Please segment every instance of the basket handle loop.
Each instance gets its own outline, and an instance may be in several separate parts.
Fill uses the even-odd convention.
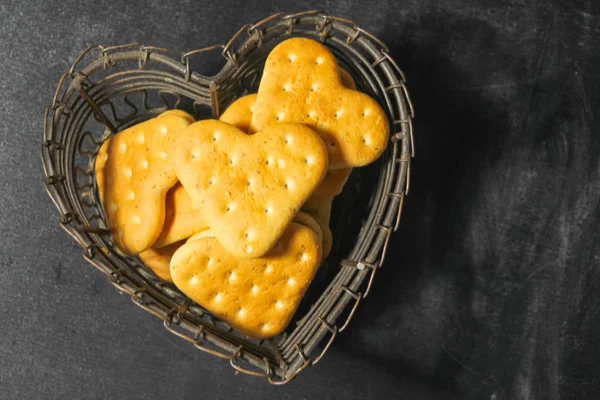
[[[184,76],[186,82],[189,82],[191,77],[191,70],[189,58],[190,56],[210,51],[219,48],[223,48],[222,55],[225,51],[225,46],[221,44],[214,45],[198,49],[192,50],[181,55],[181,61],[185,66],[186,70]]]
[[[68,74],[73,77],[76,66],[87,53],[94,49],[99,49],[100,51],[100,56],[104,55],[104,50],[103,46],[99,45],[90,45],[79,54],[74,61],[69,70]]]
[[[247,31],[249,35],[251,35],[253,31],[262,26],[268,22],[273,20],[279,17],[284,13],[281,12],[277,12],[279,13],[272,14],[271,16],[267,17],[252,25],[248,27]]]
[[[266,366],[265,372],[254,371],[240,367],[237,361],[243,350],[243,346],[240,345],[230,358],[230,363],[233,368],[237,371],[245,374],[260,377],[266,377],[270,376],[270,368],[266,357],[262,358]]]
[[[321,352],[311,363],[311,365],[317,364],[323,357],[328,350],[335,339],[337,335],[338,331],[337,326],[333,326],[323,318],[321,316],[317,316],[317,318],[326,329],[331,333],[331,337]]]
[[[235,41],[241,34],[243,32],[249,27],[249,23],[241,27],[232,37],[223,48],[222,55],[227,61],[231,61],[233,63],[237,62],[236,61],[235,52],[230,51],[230,49],[232,45]]]
[[[363,297],[362,293],[358,292],[358,293],[352,290],[346,286],[341,286],[342,290],[346,292],[348,294],[355,299],[355,303],[348,316],[344,324],[340,327],[338,331],[341,333],[342,332],[346,329],[355,313],[361,300]]]

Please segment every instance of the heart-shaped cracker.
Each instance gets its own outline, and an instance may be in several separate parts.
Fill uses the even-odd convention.
[[[338,67],[338,71],[340,79],[341,82],[343,86],[349,89],[356,90],[356,85],[354,80],[351,74],[345,69],[341,67]]]
[[[301,224],[308,227],[316,233],[319,239],[319,243],[322,248],[322,255],[321,262],[326,256],[325,252],[326,250],[325,245],[326,245],[323,231],[320,224],[316,220],[313,216],[308,213],[303,211],[299,211],[294,218],[293,222]],[[330,237],[331,235],[330,231],[329,233]]]
[[[323,143],[317,134],[308,127],[298,124],[276,124],[254,135],[248,135],[235,127],[217,120],[204,120],[193,124],[175,138],[173,148],[174,160],[177,176],[191,197],[198,205],[211,230],[222,245],[234,256],[240,258],[253,258],[262,256],[273,247],[302,205],[321,181],[327,168],[327,153]]]
[[[299,211],[294,217],[293,222],[301,224],[308,227],[314,231],[322,241],[323,233],[321,227],[314,217],[308,213],[303,211]]]
[[[329,168],[334,169],[361,166],[368,164],[378,158],[387,145],[389,130],[387,117],[377,102],[367,95],[344,87],[339,77],[335,58],[324,45],[314,40],[303,38],[293,38],[285,41],[276,46],[268,56],[260,84],[249,130],[250,133],[262,130],[265,126],[278,122],[293,122],[305,124],[311,127],[322,137],[329,152]]]
[[[257,95],[255,94],[251,94],[242,97],[233,102],[220,116],[219,120],[234,126],[243,131],[248,132]]]
[[[327,205],[331,206],[331,203],[334,197],[342,193],[343,188],[349,177],[352,170],[352,168],[344,168],[346,169],[328,170],[323,180],[319,186],[303,206],[303,210],[316,210]]]
[[[170,110],[157,117],[123,130],[105,142],[99,152],[96,165],[96,173],[99,193],[113,238],[117,246],[126,254],[137,254],[149,248],[160,235],[165,220],[165,201],[166,193],[177,181],[173,164],[167,151],[170,138],[177,135],[193,122],[193,118],[188,114],[179,110]]]
[[[254,105],[256,100],[257,94],[252,94],[241,97],[232,103],[218,119],[237,127],[243,131],[248,132],[252,116]],[[343,86],[350,89],[357,89],[354,80],[349,72],[339,66],[338,72]]]
[[[330,220],[333,197],[329,201],[322,203],[319,207],[308,210],[303,210],[317,222],[321,229],[323,242],[323,254],[322,259],[324,260],[330,253],[332,248],[333,242],[333,236],[330,227]]]
[[[208,225],[199,208],[189,195],[181,184],[177,183],[174,187],[169,190],[166,197],[166,212],[164,225],[161,234],[151,247],[155,248],[160,248],[190,237],[194,234],[208,229]]]
[[[318,268],[321,257],[321,251],[316,233],[302,224],[292,223],[271,251],[263,257],[252,259],[239,259],[231,255],[216,239],[208,237],[191,237],[173,256],[170,267],[171,275],[176,286],[190,298],[243,334],[255,338],[266,338],[275,336],[285,329]]]
[[[160,278],[168,282],[172,282],[172,278],[170,272],[170,262],[172,257],[176,250],[180,248],[184,243],[184,241],[180,241],[158,249],[151,248],[140,253],[139,257],[144,263],[148,267]]]

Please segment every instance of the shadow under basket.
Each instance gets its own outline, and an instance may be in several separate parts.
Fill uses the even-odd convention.
[[[136,44],[109,47],[93,46],[85,50],[61,78],[51,105],[46,109],[42,153],[46,189],[60,212],[60,225],[84,248],[83,257],[106,275],[115,287],[131,296],[134,303],[162,320],[165,328],[191,343],[198,349],[228,360],[236,371],[267,378],[271,384],[286,384],[305,368],[320,361],[338,334],[346,329],[357,307],[371,290],[374,276],[383,263],[390,236],[398,227],[404,197],[408,191],[410,162],[413,155],[412,122],[414,112],[408,96],[403,73],[389,55],[387,46],[353,22],[315,11],[290,15],[276,14],[253,25],[243,26],[227,44],[176,54],[161,48]],[[245,337],[189,299],[174,286],[159,279],[136,257],[127,257],[119,253],[110,236],[98,197],[94,171],[95,157],[103,141],[120,130],[156,116],[168,109],[180,108],[200,119],[215,118],[234,100],[248,93],[256,92],[266,57],[271,49],[282,40],[298,36],[309,37],[324,43],[354,78],[358,89],[377,100],[388,116],[391,130],[390,141],[382,157],[367,167],[355,169],[343,192],[334,202],[331,225],[334,236],[334,248],[328,259],[320,268],[288,328],[283,334],[268,340],[256,340]],[[216,61],[223,65],[215,76],[208,77],[196,72],[196,65],[207,65]]]

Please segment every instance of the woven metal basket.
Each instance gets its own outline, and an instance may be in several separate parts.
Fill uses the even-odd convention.
[[[253,25],[243,26],[226,45],[219,45],[175,55],[164,49],[136,44],[109,47],[93,46],[82,52],[68,72],[61,77],[51,105],[46,109],[42,153],[46,189],[60,212],[60,225],[84,248],[83,257],[105,274],[116,288],[130,295],[134,303],[162,320],[165,328],[194,345],[198,349],[228,360],[235,371],[265,377],[273,384],[286,384],[305,368],[319,362],[339,333],[346,329],[359,304],[370,292],[376,271],[382,266],[391,233],[398,228],[404,196],[408,193],[410,162],[413,155],[412,120],[414,113],[407,91],[403,73],[390,56],[386,45],[353,22],[317,11],[310,11],[291,15],[275,14]],[[370,166],[355,170],[342,195],[335,200],[332,224],[336,245],[328,260],[320,269],[288,329],[281,335],[269,340],[254,340],[243,336],[190,300],[173,285],[160,280],[136,257],[125,257],[118,252],[110,237],[98,197],[93,167],[100,144],[109,136],[127,127],[153,117],[168,109],[179,108],[195,114],[196,118],[218,117],[219,111],[244,94],[256,91],[266,57],[274,45],[291,36],[306,36],[322,41],[353,76],[359,89],[376,99],[387,113],[392,129],[391,141],[382,157]],[[224,66],[217,75],[207,77],[195,72],[200,58],[215,54],[217,49],[224,59]]]

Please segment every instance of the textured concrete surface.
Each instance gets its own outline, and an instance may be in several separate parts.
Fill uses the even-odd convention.
[[[426,1],[378,2],[368,6],[359,1],[296,1],[292,7],[270,1],[163,2],[51,1],[0,1],[0,399],[36,399],[301,398],[412,399],[445,398],[488,399],[594,399],[600,392],[600,213],[600,137],[599,8],[596,1]],[[362,305],[350,328],[339,337],[323,362],[286,387],[275,388],[253,377],[235,376],[227,363],[199,352],[161,328],[160,323],[117,292],[100,273],[82,260],[80,248],[58,227],[57,212],[43,189],[40,153],[43,114],[60,76],[88,44],[142,43],[186,50],[226,41],[242,24],[255,22],[278,10],[297,11],[316,8],[355,20],[389,44],[393,56],[405,70],[417,111],[413,184],[399,233],[394,236],[385,268],[378,273],[373,294]]]

